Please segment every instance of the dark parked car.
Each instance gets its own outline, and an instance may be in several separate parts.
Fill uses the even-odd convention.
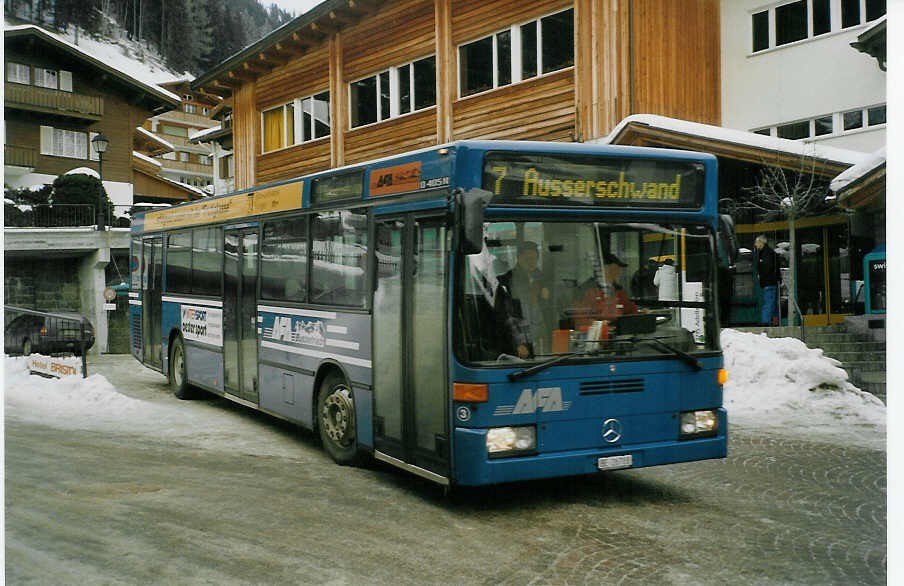
[[[33,353],[50,354],[69,352],[79,355],[82,349],[82,341],[86,351],[93,346],[95,339],[95,331],[89,320],[83,315],[73,312],[55,312],[49,315],[23,314],[15,318],[6,326],[4,345],[6,353],[28,355]]]

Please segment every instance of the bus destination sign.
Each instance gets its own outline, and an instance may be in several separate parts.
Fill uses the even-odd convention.
[[[690,161],[524,153],[488,153],[484,159],[482,186],[494,194],[492,204],[542,205],[577,205],[621,208],[698,209],[702,206],[704,189],[704,168],[702,163]]]

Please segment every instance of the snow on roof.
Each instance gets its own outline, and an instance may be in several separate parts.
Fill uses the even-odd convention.
[[[99,173],[95,170],[87,167],[79,167],[70,170],[65,173],[65,175],[71,175],[82,174],[91,176],[100,179]]]
[[[61,35],[32,24],[18,25],[10,25],[6,24],[5,31],[26,31],[31,30],[42,36],[48,37],[67,46],[70,50],[113,70],[132,80],[138,85],[143,86],[150,92],[164,95],[170,99],[181,102],[181,97],[157,85],[164,81],[171,80],[175,74],[161,66],[159,69],[149,63],[145,63],[123,54],[123,47],[115,43],[95,40],[89,35],[83,33],[79,35],[78,46],[74,42],[74,38],[72,34]]]
[[[194,141],[204,137],[205,136],[212,134],[221,130],[221,125],[217,125],[215,126],[201,130],[189,136],[189,141]]]
[[[155,134],[140,126],[136,126],[136,131],[140,134],[168,148],[172,151],[175,151],[175,146],[170,142]]]
[[[139,159],[152,164],[158,167],[162,167],[162,163],[153,158],[136,151],[133,151],[132,154],[135,157]]]
[[[886,163],[886,146],[868,156],[864,161],[851,167],[838,175],[830,183],[830,190],[837,193],[845,188],[850,184],[870,173]]]
[[[810,156],[820,159],[855,165],[864,161],[869,155],[865,153],[793,140],[767,136],[745,131],[721,127],[650,114],[636,114],[624,118],[607,136],[592,142],[611,144],[629,123],[641,124],[674,132],[707,138],[723,142],[747,146],[801,156]]]

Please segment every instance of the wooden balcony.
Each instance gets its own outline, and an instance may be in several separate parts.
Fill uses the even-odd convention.
[[[5,83],[5,107],[32,111],[98,121],[102,119],[104,111],[104,98],[95,96],[90,96],[33,86],[14,83]]]
[[[163,169],[166,171],[182,171],[198,175],[208,176],[212,177],[213,173],[213,164],[205,165],[193,162],[185,162],[177,160],[173,160],[158,158],[157,160],[162,163]]]
[[[10,145],[4,145],[4,164],[9,166],[35,168],[37,161],[37,149],[33,147]]]

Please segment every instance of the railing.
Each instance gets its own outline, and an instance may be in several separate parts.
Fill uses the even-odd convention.
[[[37,149],[33,147],[10,145],[4,145],[4,165],[34,168],[37,163]]]
[[[207,176],[212,178],[213,172],[213,168],[212,164],[205,165],[193,162],[186,162],[177,160],[163,159],[156,159],[161,162],[163,170],[177,170],[189,172]]]
[[[87,227],[96,225],[95,206],[86,204],[24,205],[4,204],[4,227],[27,227],[48,228],[71,227]],[[114,210],[108,210],[105,222],[106,226],[121,227],[128,227],[131,223],[126,215],[131,206],[114,206]]]
[[[15,106],[38,109],[42,111],[58,111],[68,114],[80,114],[94,118],[102,118],[104,111],[104,99],[101,97],[84,95],[28,85],[13,83],[5,83],[5,105],[11,108]]]

